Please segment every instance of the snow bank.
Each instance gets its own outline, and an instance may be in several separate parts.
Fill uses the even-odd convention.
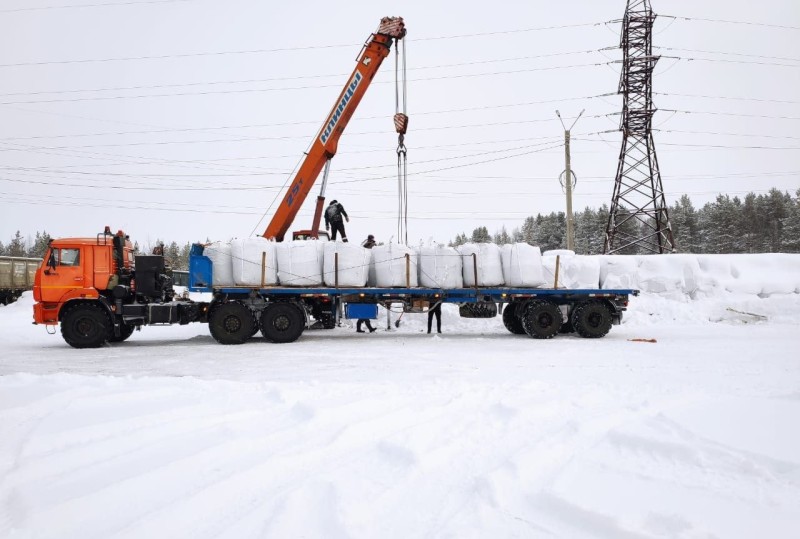
[[[765,297],[775,294],[785,294],[800,293],[800,254],[760,254],[697,255],[689,254],[659,255],[618,255],[597,257],[600,264],[601,287],[606,289],[623,288],[640,288],[643,293],[685,296],[691,298],[708,297],[728,293]]]

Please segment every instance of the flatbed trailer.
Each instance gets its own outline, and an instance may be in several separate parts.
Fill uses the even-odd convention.
[[[160,255],[133,255],[133,247],[122,231],[113,235],[108,228],[94,238],[65,238],[52,241],[44,263],[38,267],[34,283],[34,323],[49,326],[61,325],[62,338],[75,348],[94,348],[124,341],[143,326],[198,323],[208,323],[211,335],[221,344],[240,344],[249,340],[260,331],[268,342],[285,343],[296,341],[306,329],[333,329],[344,319],[375,319],[380,305],[391,311],[424,313],[442,303],[457,304],[462,318],[492,318],[500,315],[505,328],[513,334],[525,334],[536,339],[549,339],[560,333],[574,332],[583,337],[596,338],[605,336],[614,324],[620,323],[631,295],[638,295],[638,290],[622,289],[614,290],[511,287],[432,288],[407,286],[379,287],[310,286],[306,287],[272,286],[214,286],[213,263],[199,243],[191,247],[188,291],[210,293],[210,300],[175,294],[171,277]],[[406,282],[410,282],[411,268],[406,259]],[[338,284],[337,273],[334,269],[334,282]]]
[[[438,303],[458,304],[460,316],[467,318],[490,318],[501,315],[504,327],[513,334],[526,334],[532,338],[549,339],[560,333],[575,332],[583,337],[596,338],[606,335],[612,326],[620,323],[631,296],[639,295],[637,289],[549,289],[521,287],[479,287],[450,289],[417,287],[346,287],[326,286],[304,287],[269,286],[246,287],[232,286],[213,286],[213,266],[210,259],[198,253],[199,249],[190,256],[189,291],[212,293],[212,299],[205,310],[212,336],[221,344],[241,344],[260,331],[268,341],[280,343],[296,341],[307,328],[333,329],[342,319],[377,318],[378,306],[384,306],[388,310],[399,305],[404,312],[426,312]]]

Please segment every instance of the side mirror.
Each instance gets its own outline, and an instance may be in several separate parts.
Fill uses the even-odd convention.
[[[47,263],[47,267],[54,271],[55,271],[56,267],[56,262],[55,251],[53,250],[52,249],[49,255]],[[50,275],[50,271],[46,268],[44,272],[46,275]]]

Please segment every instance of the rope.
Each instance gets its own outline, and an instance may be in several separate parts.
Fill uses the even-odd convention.
[[[397,42],[395,53],[395,126],[398,133],[397,160],[398,194],[398,212],[397,233],[398,241],[408,245],[407,227],[408,215],[407,150],[404,141],[404,137],[407,124],[407,105],[406,60],[405,39]],[[401,69],[400,50],[402,45],[402,67]]]

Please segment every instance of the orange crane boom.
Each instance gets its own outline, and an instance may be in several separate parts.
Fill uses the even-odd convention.
[[[339,140],[355,110],[371,83],[383,60],[389,53],[393,41],[402,39],[406,33],[402,17],[386,17],[381,20],[378,30],[372,35],[361,51],[355,68],[322,126],[275,214],[262,236],[281,242],[326,163],[336,154]],[[319,224],[315,218],[314,231]]]

